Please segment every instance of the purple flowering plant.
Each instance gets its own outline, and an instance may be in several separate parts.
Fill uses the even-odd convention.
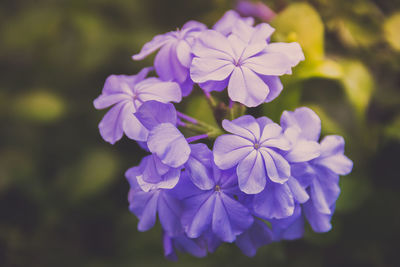
[[[158,218],[163,230],[164,255],[170,260],[177,259],[177,251],[189,253],[199,258],[213,252],[224,242],[235,243],[246,256],[254,256],[258,248],[273,242],[302,238],[306,220],[315,232],[328,232],[331,228],[331,220],[340,191],[339,176],[351,173],[353,162],[344,155],[344,138],[336,135],[325,136],[320,142],[321,122],[317,114],[307,107],[300,107],[293,111],[284,111],[278,124],[265,116],[257,118],[246,114],[246,107],[255,107],[275,99],[283,89],[279,76],[292,73],[292,68],[305,58],[299,43],[274,43],[269,40],[275,29],[266,23],[255,24],[253,17],[242,17],[231,9],[209,30],[204,24],[191,20],[180,29],[154,37],[151,41],[145,44],[139,53],[133,56],[133,60],[140,60],[157,51],[153,67],[145,68],[136,75],[112,75],[107,78],[101,95],[93,101],[95,108],[100,109],[111,107],[99,124],[100,133],[104,140],[112,144],[121,139],[123,135],[136,142],[150,154],[142,159],[139,165],[128,169],[125,174],[131,188],[128,197],[130,211],[139,218],[138,231],[146,231],[154,226]],[[219,127],[189,116],[177,110],[172,102],[178,103],[191,94],[194,89],[203,92],[212,110]],[[229,104],[219,100],[226,88]],[[158,77],[146,77],[154,70]]]

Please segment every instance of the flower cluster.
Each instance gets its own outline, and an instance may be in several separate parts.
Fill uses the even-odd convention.
[[[270,36],[275,30],[265,22],[254,26],[254,18],[242,18],[234,11],[229,11],[210,29],[198,22],[190,21],[179,30],[156,36],[144,45],[140,53],[133,56],[133,60],[140,60],[158,50],[154,63],[154,68],[145,68],[136,75],[112,75],[107,79],[101,95],[93,103],[98,110],[112,106],[99,124],[100,133],[104,140],[113,144],[125,135],[138,143],[150,154],[143,158],[138,166],[130,168],[125,174],[131,186],[128,197],[130,211],[139,218],[138,231],[145,231],[155,226],[157,215],[163,230],[163,240],[165,256],[170,259],[176,259],[176,251],[186,252],[198,257],[202,257],[214,251],[223,242],[235,243],[247,256],[254,256],[259,247],[279,240],[300,238],[304,232],[305,219],[317,233],[331,230],[331,219],[340,190],[338,185],[339,175],[347,175],[352,170],[352,162],[344,154],[344,141],[342,137],[334,135],[324,137],[320,142],[321,121],[314,111],[305,107],[283,112],[279,124],[266,117],[255,118],[250,115],[235,116],[237,110],[271,101],[279,95],[283,88],[279,76],[291,73],[291,69],[305,58],[298,43],[270,43]],[[226,112],[214,112],[223,116],[216,121],[222,121],[222,128],[217,128],[177,111],[171,102],[179,102],[190,94],[194,86],[200,87],[214,110],[223,107]],[[216,104],[210,93],[226,89],[229,97],[229,107],[223,103]],[[215,140],[212,150],[205,144],[197,142],[203,139]],[[153,69],[159,77],[146,77]],[[195,136],[183,136],[182,128],[186,134],[194,132]]]

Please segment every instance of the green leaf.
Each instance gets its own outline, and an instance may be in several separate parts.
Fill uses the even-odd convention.
[[[394,50],[400,51],[400,12],[397,12],[391,16],[385,21],[384,26],[384,34],[387,41],[391,46]]]
[[[359,118],[364,118],[365,112],[368,105],[375,87],[374,80],[370,71],[366,68],[364,64],[359,61],[351,60],[346,60],[341,62],[341,65],[343,69],[343,76],[340,80],[344,88],[347,97],[354,108]]]
[[[338,19],[334,21],[336,30],[337,29],[339,36],[344,44],[351,47],[358,47],[360,46],[367,47],[372,45],[379,41],[381,36],[378,34],[380,33],[378,29],[372,29],[374,25],[368,26],[364,25],[366,24],[361,21],[356,21],[350,17],[346,19]]]
[[[400,116],[397,116],[393,122],[384,129],[384,131],[385,135],[389,138],[395,139],[400,141]]]
[[[341,193],[337,201],[336,206],[336,210],[343,213],[352,211],[360,207],[367,198],[372,192],[372,187],[370,181],[367,179],[362,179],[351,176],[347,176],[345,177],[341,177],[340,182]]]
[[[307,3],[295,3],[290,5],[283,11],[277,15],[271,23],[276,29],[276,31],[273,36],[274,40],[286,42],[299,42],[305,54],[306,60],[321,60],[324,56],[324,27],[321,18],[315,9]]]
[[[38,90],[26,94],[21,96],[16,99],[14,107],[14,114],[18,117],[34,121],[43,122],[52,122],[60,118],[64,114],[65,110],[65,104],[61,98],[45,90]]]
[[[214,117],[213,113],[204,95],[197,95],[190,98],[190,105],[188,105],[185,111],[186,114],[213,126],[217,126],[218,128],[218,125],[215,120]]]
[[[321,121],[321,127],[322,135],[335,134],[344,135],[344,130],[340,127],[338,123],[337,123],[325,112],[323,108],[317,105],[309,104],[305,105],[310,108],[320,117]]]
[[[343,76],[343,71],[341,66],[337,62],[330,59],[326,59],[318,61],[307,61],[296,69],[297,72],[294,74],[301,79],[318,78],[337,79]]]
[[[91,196],[104,190],[108,186],[109,186],[114,179],[119,178],[123,179],[124,178],[121,173],[121,177],[117,177],[118,165],[118,161],[116,157],[111,153],[100,149],[96,149],[86,154],[79,164],[75,174],[76,176],[73,187],[73,195],[75,198],[86,197]]]
[[[281,115],[284,110],[292,110],[296,109],[299,105],[301,96],[301,89],[298,84],[296,87],[285,87],[280,95],[275,99],[271,102],[262,104],[261,108],[263,116],[266,116],[278,123]]]

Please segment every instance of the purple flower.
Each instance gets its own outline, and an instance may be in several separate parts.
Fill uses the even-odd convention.
[[[244,254],[250,257],[255,256],[258,248],[262,246],[266,245],[272,242],[273,235],[272,232],[265,223],[260,220],[255,220],[252,226],[240,235],[237,238],[235,242],[236,244],[241,250]]]
[[[195,39],[200,32],[207,28],[204,24],[194,21],[189,21],[179,30],[156,36],[149,42],[145,44],[139,54],[134,55],[132,58],[135,60],[142,60],[150,54],[159,49],[160,49],[155,58],[154,63],[155,70],[162,80],[178,82],[182,89],[182,95],[185,96],[189,95],[193,87],[193,83],[189,75],[189,69],[192,59],[191,48]]]
[[[293,112],[283,112],[281,119],[281,124],[285,131],[286,136],[292,143],[293,149],[286,154],[286,158],[291,162],[292,174],[288,182],[292,192],[298,202],[303,203],[303,210],[314,231],[321,232],[329,231],[331,229],[330,220],[334,210],[335,204],[340,192],[339,183],[339,175],[345,175],[351,172],[353,162],[344,155],[344,139],[339,136],[327,136],[321,141],[320,145],[315,144],[319,139],[321,128],[321,122],[318,116],[310,109],[303,107],[297,109]]]
[[[266,5],[262,2],[252,2],[245,0],[241,0],[237,2],[236,8],[241,15],[246,16],[250,16],[258,18],[264,21],[270,21],[276,15],[274,11],[273,11]]]
[[[175,251],[185,252],[197,257],[201,258],[207,256],[207,251],[206,246],[204,241],[199,239],[193,239],[189,238],[184,234],[178,235],[180,236],[172,237],[168,236],[165,232],[163,235],[163,240],[164,254],[167,259],[175,261],[178,259]]]
[[[148,101],[141,106],[136,114],[137,118],[144,126],[149,131],[147,141],[147,146],[150,152],[156,155],[162,163],[170,167],[176,168],[180,167],[188,161],[191,149],[183,134],[176,128],[176,120],[177,122],[175,107],[171,104],[166,104],[156,101]]]
[[[147,141],[148,131],[138,120],[134,114],[137,110],[145,101],[152,100],[156,100],[162,102],[168,102],[172,101],[177,102],[181,102],[181,92],[178,84],[171,82],[164,82],[156,78],[150,78],[144,79],[152,68],[145,68],[136,75],[129,76],[123,75],[112,75],[107,78],[101,95],[93,101],[96,109],[102,109],[113,106],[106,114],[101,121],[99,125],[100,133],[104,140],[112,144],[121,139],[124,133],[131,139],[139,141]]]
[[[169,103],[165,104],[157,101],[146,101],[139,109],[136,114],[138,119],[149,132],[146,146],[152,154],[143,158],[139,166],[130,169],[131,176],[134,175],[141,190],[147,192],[158,189],[172,189],[178,183],[183,165],[188,161],[191,150],[189,145],[184,137],[175,126],[177,120],[176,111],[173,105]]]
[[[340,193],[339,180],[339,175],[346,175],[352,171],[353,162],[344,155],[344,139],[340,136],[330,135],[332,136],[326,136],[321,142],[321,156],[307,163],[309,168],[307,175],[310,182],[309,188],[310,200],[304,204],[304,212],[314,231],[319,232],[329,231],[331,228],[330,219],[334,211],[336,201]]]
[[[213,155],[209,148],[205,144],[196,144],[190,145],[191,153],[189,158],[185,165],[186,170],[188,171],[189,175],[188,175],[192,182],[199,188],[203,190],[207,190],[211,189],[215,186],[215,182],[212,178]]]
[[[177,236],[183,233],[183,231],[180,220],[182,209],[181,202],[171,194],[170,190],[158,188],[149,188],[149,191],[142,190],[138,183],[137,177],[141,175],[138,168],[130,168],[125,174],[130,184],[131,188],[128,195],[129,205],[129,210],[139,218],[138,231],[146,231],[153,227],[155,223],[157,213],[162,226],[169,236]]]
[[[128,170],[128,171],[132,176],[134,173],[138,184],[143,191],[148,192],[151,190],[160,189],[170,189],[174,187],[178,182],[180,177],[181,172],[181,168],[173,168],[161,162],[161,161],[156,155],[152,154],[143,158],[139,166],[138,167],[134,167]]]
[[[292,193],[289,187],[287,182],[283,184],[275,183],[268,181],[265,187],[259,194],[254,195],[252,204],[253,210],[255,215],[263,219],[281,219],[286,218],[292,215],[294,211],[295,205],[295,201]]]
[[[285,137],[280,126],[269,119],[265,117],[257,119],[249,115],[245,115],[232,121],[224,120],[222,124],[224,129],[233,134],[228,134],[220,136],[215,140],[213,152],[216,165],[223,170],[232,168],[236,166],[236,172],[238,176],[239,186],[242,191],[248,194],[256,194],[261,192],[265,187],[268,179],[275,183],[284,184],[290,176],[290,167],[288,162],[280,153],[290,149],[289,141]]]
[[[209,243],[215,248],[219,243],[218,239],[226,242],[233,242],[236,238],[236,236],[242,233],[253,224],[253,217],[245,206],[233,197],[241,192],[237,188],[237,178],[234,171],[230,170],[226,171],[221,171],[214,165],[212,178],[214,183],[213,188],[209,190],[202,190],[195,186],[190,180],[189,173],[185,172],[182,177],[179,184],[174,189],[175,192],[179,190],[184,204],[184,212],[182,216],[182,220],[187,236],[191,238],[196,238],[206,235]],[[216,240],[213,236],[214,235],[219,238]]]
[[[281,125],[284,130],[286,138],[291,142],[291,149],[284,154],[285,159],[287,159],[291,166],[292,174],[287,183],[292,193],[295,200],[299,203],[305,203],[309,198],[306,188],[308,183],[307,179],[303,179],[302,175],[298,175],[303,172],[301,163],[307,162],[320,156],[320,152],[321,148],[318,142],[321,129],[321,122],[317,114],[310,109],[305,107],[297,108],[294,112],[288,111],[284,111],[281,117]]]
[[[268,44],[267,40],[274,30],[267,24],[263,23],[256,26],[252,27],[239,20],[232,29],[232,34],[227,37],[215,30],[207,30],[202,32],[197,39],[192,50],[194,56],[190,70],[190,74],[193,81],[200,84],[203,89],[207,91],[220,91],[227,87],[229,96],[231,100],[239,102],[249,107],[257,106],[264,102],[270,102],[279,95],[282,89],[282,85],[278,76],[291,73],[291,68],[298,64],[299,61],[305,59],[300,47],[297,43],[280,43]]]
[[[269,220],[272,226],[273,238],[274,241],[285,240],[292,240],[300,238],[304,235],[304,219],[302,213],[302,209],[299,204],[296,204],[293,214],[289,217],[282,219],[275,219]]]
[[[227,36],[232,33],[232,30],[235,25],[238,21],[242,21],[246,24],[250,26],[254,25],[254,18],[251,17],[243,18],[235,11],[233,10],[228,10],[221,18],[219,21],[217,21],[213,27],[213,30],[215,30],[226,36]]]

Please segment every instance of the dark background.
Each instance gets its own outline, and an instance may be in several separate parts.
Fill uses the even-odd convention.
[[[96,126],[106,112],[94,110],[92,102],[100,93],[106,77],[111,74],[133,74],[152,63],[152,57],[141,62],[133,62],[130,57],[155,35],[181,27],[187,20],[196,19],[210,26],[227,10],[235,6],[235,1],[217,0],[86,0],[1,0],[0,8],[0,266],[214,266],[399,266],[400,188],[399,162],[400,146],[400,2],[391,0],[315,0],[304,2],[285,0],[263,1],[278,14],[270,23],[276,28],[274,41],[300,41],[307,59],[294,69],[294,74],[283,78],[285,88],[280,98],[256,111],[277,120],[284,109],[292,110],[303,105],[311,106],[322,118],[323,134],[342,134],[346,141],[346,153],[354,162],[353,172],[340,180],[342,191],[333,220],[333,230],[324,234],[313,233],[307,226],[305,237],[297,241],[275,243],[260,249],[254,258],[246,258],[234,245],[226,244],[202,260],[182,254],[178,262],[168,262],[163,257],[159,225],[144,234],[137,231],[137,219],[128,211],[127,194],[129,186],[124,177],[125,169],[138,164],[143,154],[135,143],[125,138],[113,146],[102,140]],[[181,108],[194,116],[210,119],[203,99],[195,92]]]

